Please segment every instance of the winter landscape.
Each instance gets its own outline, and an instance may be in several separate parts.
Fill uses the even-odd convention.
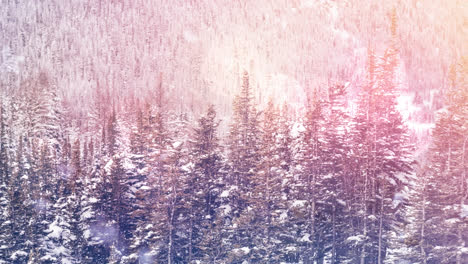
[[[468,258],[468,2],[460,0],[397,0],[393,1],[353,0],[215,0],[211,1],[180,0],[0,0],[0,263],[23,264],[121,263],[125,264],[176,263],[391,264],[467,264]]]

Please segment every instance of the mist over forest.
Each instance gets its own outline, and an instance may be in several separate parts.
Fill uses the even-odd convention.
[[[408,264],[468,263],[468,81],[468,4],[461,0],[337,1],[328,0],[226,1],[68,0],[1,0],[0,13],[0,263],[312,263]]]

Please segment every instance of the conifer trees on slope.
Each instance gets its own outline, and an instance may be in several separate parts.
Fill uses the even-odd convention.
[[[197,127],[194,130],[194,134],[191,144],[190,158],[192,163],[192,167],[191,176],[188,181],[186,193],[188,194],[189,226],[189,260],[197,260],[209,263],[216,263],[221,254],[222,246],[222,235],[219,228],[222,220],[217,211],[220,205],[220,196],[225,177],[225,161],[217,134],[217,129],[219,124],[214,107],[210,105],[205,115],[199,118]]]
[[[411,198],[406,215],[406,220],[410,222],[407,237],[403,245],[407,250],[399,253],[401,257],[410,260],[415,263],[464,263],[468,261],[468,257],[466,245],[468,239],[466,231],[467,227],[466,201],[467,191],[466,172],[467,168],[466,157],[466,147],[468,135],[467,124],[468,95],[466,77],[468,73],[466,67],[467,63],[466,56],[451,68],[450,75],[450,87],[445,98],[446,107],[439,111],[437,120],[432,133],[432,140],[427,150],[423,153],[413,185]]]
[[[57,115],[46,118],[59,136],[56,141],[41,127],[14,130],[10,126],[16,122],[9,96],[3,97],[0,145],[0,206],[5,209],[1,215],[0,258],[4,263],[146,263],[238,263],[249,262],[276,263],[381,263],[398,259],[394,250],[398,245],[398,229],[402,222],[402,207],[411,200],[401,202],[408,180],[405,175],[411,168],[404,126],[395,107],[396,93],[392,77],[396,58],[390,50],[382,59],[375,59],[371,52],[368,84],[362,91],[356,114],[352,115],[347,110],[346,85],[330,86],[326,100],[317,96],[308,107],[307,115],[301,120],[288,120],[287,105],[280,108],[271,102],[260,112],[256,111],[248,74],[244,74],[241,92],[234,102],[234,113],[226,146],[227,158],[217,132],[219,121],[213,106],[192,125],[187,118],[146,102],[105,112],[99,130],[80,136],[73,124],[61,124],[66,120],[60,111],[51,111]],[[428,166],[425,192],[437,194],[421,196],[432,204],[425,209],[425,232],[419,232],[424,239],[421,245],[427,263],[452,261],[463,263],[466,219],[464,173],[466,161],[464,147],[466,93],[455,91],[446,119],[441,118],[434,132],[433,160]],[[441,211],[453,213],[446,219],[441,216]],[[40,117],[42,111],[31,111]]]
[[[425,253],[423,257],[427,263],[465,263],[468,259],[467,240],[468,242],[467,225],[468,210],[467,201],[468,192],[467,171],[468,162],[467,158],[468,152],[468,65],[467,58],[463,57],[461,62],[455,65],[452,70],[450,89],[447,96],[447,107],[440,112],[433,132],[433,138],[431,147],[429,151],[430,160],[428,173],[429,180],[426,197],[429,205],[426,211],[426,231],[421,239],[424,243],[421,246]]]
[[[401,117],[396,107],[396,100],[397,94],[395,78],[396,70],[398,64],[396,47],[391,46],[380,61],[376,61],[374,53],[370,49],[368,64],[368,80],[361,92],[357,112],[354,118],[351,132],[354,143],[352,149],[354,155],[355,191],[361,194],[359,199],[354,204],[357,214],[360,252],[359,263],[371,262],[382,263],[388,247],[388,242],[385,238],[389,235],[397,220],[399,205],[395,201],[396,196],[401,192],[408,183],[408,176],[412,169],[411,152],[408,136]]]

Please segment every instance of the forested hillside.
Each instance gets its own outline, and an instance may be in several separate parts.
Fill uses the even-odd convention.
[[[3,1],[0,7],[1,56],[0,61],[0,263],[140,263],[310,263],[409,264],[468,263],[468,96],[467,5],[462,1],[390,1],[378,4],[372,1],[124,1]]]

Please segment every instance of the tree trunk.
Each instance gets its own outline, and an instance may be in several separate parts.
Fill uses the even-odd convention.
[[[365,264],[366,247],[367,239],[367,209],[366,205],[367,197],[367,193],[368,175],[368,171],[366,170],[365,178],[364,193],[363,201],[362,205],[362,209],[364,213],[363,220],[363,235],[364,239],[361,251],[360,260],[360,264]]]
[[[169,237],[168,250],[167,259],[167,263],[170,264],[172,263],[172,246],[173,242],[172,233],[173,228],[172,226],[173,214],[173,210],[171,210],[170,222],[169,227]]]
[[[175,188],[173,185],[174,198],[172,198],[172,202],[170,205],[170,209],[169,228],[169,234],[168,253],[168,257],[167,255],[168,260],[167,262],[168,264],[172,264],[173,246],[173,229],[175,209],[175,205],[177,197]]]
[[[333,234],[332,235],[333,239],[332,248],[332,252],[331,264],[335,264],[336,262],[336,208],[335,204],[333,204],[332,215],[332,230]]]
[[[420,233],[421,237],[420,245],[422,260],[423,260],[423,264],[425,264],[427,263],[427,259],[426,254],[424,247],[425,239],[425,228],[426,214],[425,210],[426,198],[425,189],[423,192],[423,200],[422,215],[421,234]]]
[[[464,210],[464,206],[465,200],[468,195],[468,193],[466,190],[466,175],[465,160],[466,144],[468,140],[468,136],[466,136],[464,140],[464,142],[462,152],[462,177],[460,185],[461,190],[460,195],[461,193],[460,208],[460,218],[462,214],[462,210]],[[460,248],[457,252],[456,259],[456,264],[461,264],[462,262],[462,255],[461,248],[465,248],[465,242],[463,238],[464,227],[464,223],[463,219],[459,219],[462,220],[458,224],[458,243]]]
[[[382,230],[383,226],[384,208],[385,189],[385,182],[382,183],[381,202],[380,214],[379,225],[378,246],[378,264],[382,264]]]
[[[190,210],[190,222],[189,239],[189,252],[188,263],[191,263],[193,257],[192,253],[193,255],[193,216],[192,207]]]
[[[266,185],[267,191],[266,195],[267,209],[267,220],[265,228],[267,239],[267,260],[269,261],[271,256],[270,243],[270,236],[271,216],[271,205],[270,201],[271,197],[270,192],[270,176],[271,167],[269,163],[267,168],[268,170],[269,171],[265,174],[267,175],[266,181],[267,187]]]

